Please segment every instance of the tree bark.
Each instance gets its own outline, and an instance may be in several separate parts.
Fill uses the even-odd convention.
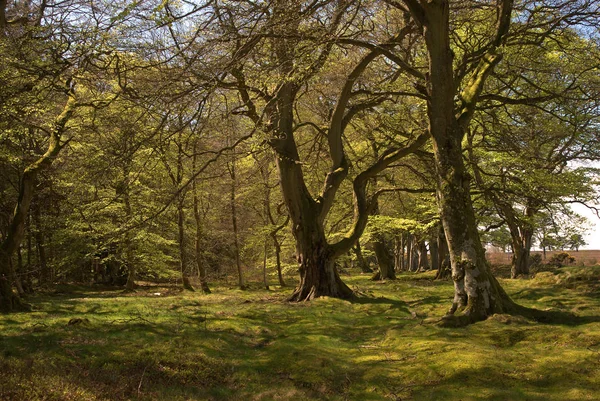
[[[39,197],[34,195],[34,200],[32,203],[33,221],[35,225],[34,237],[35,237],[40,272],[39,276],[40,280],[39,279],[40,284],[48,284],[51,280],[51,275],[48,267],[43,230],[41,222],[40,201]]]
[[[264,247],[263,262],[263,283],[265,287],[266,290],[270,290],[267,277],[267,264],[268,244],[268,243],[265,237],[265,239]]]
[[[136,282],[135,282],[137,274],[133,252],[132,233],[129,227],[126,227],[124,242],[125,263],[127,270],[127,280],[124,288],[128,291],[133,291],[137,286]],[[132,161],[131,159],[125,161],[125,165],[123,169],[123,181],[120,190],[120,195],[122,196],[124,208],[126,225],[129,225],[132,219],[133,215],[130,196],[130,165]]]
[[[235,260],[238,276],[238,285],[241,290],[245,290],[246,286],[244,280],[243,271],[241,263],[238,236],[238,223],[236,199],[236,162],[234,157],[229,165],[229,171],[231,179],[230,194],[230,204],[232,216],[233,242]]]
[[[378,271],[373,275],[372,280],[395,280],[396,278],[391,256],[389,251],[383,238],[380,237],[375,239],[373,243],[374,250],[377,258],[378,267]]]
[[[297,240],[300,277],[300,283],[290,298],[291,301],[306,301],[323,296],[327,296],[344,299],[348,299],[353,297],[353,292],[341,279],[335,267],[335,258],[330,247],[326,242],[323,228],[320,224],[314,224],[310,226],[295,226],[294,235]]]
[[[397,273],[398,272],[402,271],[403,253],[404,251],[403,242],[403,238],[401,234],[400,235],[396,235],[394,238],[394,269]]]
[[[199,201],[197,185],[197,180],[196,178],[192,181],[193,203],[193,210],[196,227],[195,238],[195,256],[200,285],[202,292],[209,295],[211,291],[208,285],[206,274],[206,269],[202,261],[202,247],[201,243],[202,239],[202,222],[199,205]],[[192,161],[192,170],[194,174],[196,171],[197,156],[198,152],[196,144]]]
[[[422,3],[407,1],[414,17],[423,24],[423,33],[429,56],[428,103],[429,130],[432,137],[437,180],[437,202],[449,249],[455,293],[449,315],[461,310],[466,322],[481,320],[494,313],[502,313],[513,307],[513,303],[490,271],[479,236],[470,193],[470,177],[464,166],[462,142],[469,122],[474,112],[476,103],[486,78],[500,59],[495,50],[500,43],[510,21],[510,11],[512,4],[510,0],[502,2],[502,11],[497,34],[490,49],[481,57],[469,81],[458,96],[462,101],[457,115],[455,107],[456,86],[453,68],[453,54],[450,44],[449,2],[440,0]]]
[[[12,291],[11,276],[11,258],[23,239],[26,220],[34,193],[34,186],[38,172],[49,168],[63,146],[60,142],[62,135],[66,129],[67,122],[71,119],[77,104],[73,93],[69,91],[69,97],[61,113],[56,119],[49,140],[47,151],[38,159],[27,167],[24,171],[20,181],[17,203],[6,236],[0,245],[0,311],[9,312],[19,309],[24,306],[19,297]]]
[[[358,240],[353,248],[359,268],[360,268],[362,273],[372,273],[373,271],[369,266],[364,258],[362,253],[362,249],[360,244],[360,240]]]
[[[445,279],[451,276],[451,268],[450,257],[444,231],[441,225],[437,236],[438,248],[438,254],[437,258],[439,262],[439,264],[435,279]]]
[[[418,259],[418,271],[426,271],[430,269],[430,267],[428,257],[427,247],[425,241],[421,240],[423,241],[419,241],[417,249]]]
[[[439,271],[441,262],[439,259],[439,246],[438,244],[439,238],[436,234],[434,237],[430,238],[429,242],[429,246],[431,261],[431,269],[437,271],[435,272]]]
[[[513,238],[513,249],[514,249],[511,266],[511,278],[516,278],[521,275],[528,275],[529,273],[530,255],[532,243],[533,231],[525,228],[524,228],[518,238]]]

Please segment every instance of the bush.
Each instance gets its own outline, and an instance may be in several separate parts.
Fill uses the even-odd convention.
[[[542,263],[542,255],[540,254],[532,254],[530,257],[530,267],[539,267]]]
[[[562,252],[555,254],[549,259],[548,264],[549,265],[558,267],[562,267],[567,265],[572,264],[575,262],[575,258],[565,252]]]

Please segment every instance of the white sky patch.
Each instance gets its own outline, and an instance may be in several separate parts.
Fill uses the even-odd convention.
[[[600,250],[600,220],[595,214],[595,213],[583,205],[579,204],[575,204],[571,206],[573,210],[580,215],[587,218],[589,222],[589,228],[584,235],[584,241],[588,244],[579,249]],[[595,206],[600,208],[600,206],[596,205]]]

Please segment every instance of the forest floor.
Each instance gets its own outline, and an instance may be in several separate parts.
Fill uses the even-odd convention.
[[[34,312],[0,315],[0,399],[13,401],[54,400],[456,400],[600,400],[600,266],[583,268],[571,267],[537,274],[533,279],[499,280],[518,304],[545,310],[574,313],[578,317],[541,324],[518,316],[498,315],[464,328],[442,328],[435,324],[451,304],[452,282],[432,280],[433,273],[402,273],[396,281],[371,282],[368,276],[351,273],[342,277],[360,296],[352,302],[326,298],[294,305],[285,301],[292,288],[242,291],[213,283],[213,295],[185,292],[172,287],[147,286],[130,295],[114,289],[67,286],[58,287],[30,298]]]

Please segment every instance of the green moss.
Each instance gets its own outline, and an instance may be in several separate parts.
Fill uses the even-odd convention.
[[[30,300],[35,307],[34,312],[0,316],[0,372],[0,400],[240,400],[376,400],[399,399],[428,400],[577,400],[594,399],[600,379],[600,300],[597,294],[597,270],[568,268],[549,279],[543,275],[530,280],[502,280],[502,284],[518,303],[555,313],[549,323],[543,324],[517,316],[499,315],[464,328],[439,328],[435,323],[447,309],[452,298],[452,282],[432,281],[432,273],[398,275],[398,280],[385,283],[373,282],[357,273],[343,279],[362,296],[352,302],[328,298],[298,304],[285,302],[292,289],[241,291],[215,286],[213,294],[185,293],[163,288],[143,289],[131,295],[117,291],[71,288],[66,292],[38,295]],[[68,325],[72,318],[89,319],[82,324]]]

